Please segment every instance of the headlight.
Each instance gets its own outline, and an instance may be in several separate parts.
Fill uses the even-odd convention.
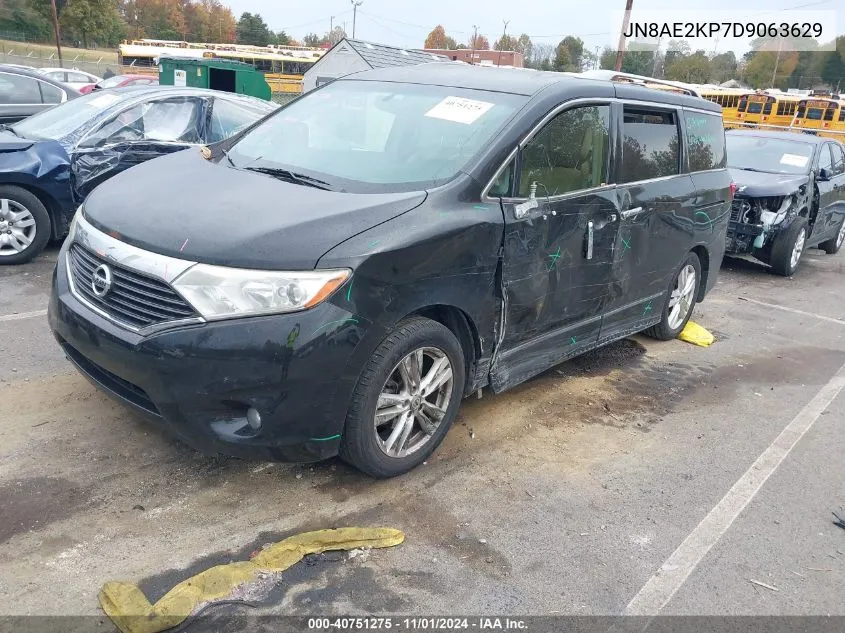
[[[206,319],[213,319],[264,314],[294,312],[310,308],[322,302],[352,274],[348,269],[299,272],[281,272],[231,268],[197,264],[186,271],[172,282],[173,287]]]
[[[69,227],[68,234],[66,239],[68,243],[72,242],[75,235],[77,225],[78,217],[82,214],[83,210],[83,205],[80,205],[72,217]]]

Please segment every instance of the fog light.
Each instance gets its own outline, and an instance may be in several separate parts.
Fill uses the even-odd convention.
[[[254,408],[249,408],[246,415],[247,421],[250,427],[254,430],[258,430],[261,426],[262,421],[260,413]]]

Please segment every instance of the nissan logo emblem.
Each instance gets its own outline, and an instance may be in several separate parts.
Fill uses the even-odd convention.
[[[112,271],[109,266],[102,264],[95,269],[92,276],[91,285],[94,295],[100,298],[105,297],[111,289],[113,281]]]

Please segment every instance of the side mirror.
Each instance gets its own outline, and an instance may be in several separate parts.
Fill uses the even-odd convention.
[[[816,180],[820,182],[830,181],[830,175],[829,171],[825,168],[820,168],[817,174]]]

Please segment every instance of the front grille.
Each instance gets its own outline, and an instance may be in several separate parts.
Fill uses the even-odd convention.
[[[103,388],[113,393],[134,405],[154,415],[160,415],[157,408],[144,390],[130,382],[123,379],[91,361],[66,342],[60,341],[63,350],[69,359],[88,377]]]
[[[75,291],[87,301],[115,319],[134,327],[139,328],[175,320],[198,316],[192,307],[165,282],[117,265],[98,256],[78,244],[72,244],[68,254]],[[106,264],[112,269],[112,285],[110,291],[102,298],[94,294],[92,286],[93,273],[100,264]]]

